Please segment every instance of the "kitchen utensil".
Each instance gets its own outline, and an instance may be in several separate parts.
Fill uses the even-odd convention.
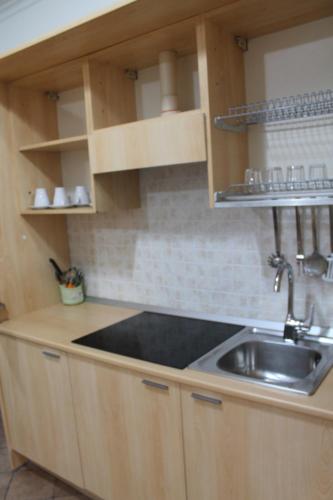
[[[296,257],[299,273],[300,274],[303,267],[304,256],[303,239],[301,220],[300,208],[295,206],[296,231],[297,241],[297,253]]]
[[[70,202],[68,196],[64,187],[56,187],[54,193],[53,204],[53,208],[57,207],[59,207],[57,208],[70,206]]]
[[[329,216],[330,236],[330,242],[331,252],[328,256],[327,258],[328,266],[326,274],[323,278],[326,281],[333,282],[333,206],[329,205]]]
[[[281,253],[280,227],[279,212],[277,207],[273,207],[272,209],[275,244],[275,248],[276,250],[274,255],[274,253],[270,256],[268,258],[268,263],[271,267],[276,268],[284,262],[284,257]]]
[[[74,196],[74,204],[82,206],[83,205],[89,205],[90,201],[89,193],[87,188],[85,187],[87,186],[76,186]]]
[[[315,207],[311,207],[312,230],[313,242],[313,253],[309,256],[305,257],[303,264],[304,274],[305,274],[311,277],[319,277],[326,273],[328,265],[327,260],[319,253],[318,248],[317,228],[316,211]]]
[[[58,265],[54,259],[50,258],[49,261],[53,267],[55,271],[55,276],[59,283],[61,283],[63,282],[63,278],[64,274],[63,272]]]
[[[79,269],[75,267],[71,267],[64,274],[64,278],[63,280],[67,288],[73,288],[77,287],[81,285],[83,281],[83,273]]]
[[[49,204],[49,199],[47,191],[45,188],[37,188],[35,191],[35,195],[33,208],[38,209],[48,208]]]

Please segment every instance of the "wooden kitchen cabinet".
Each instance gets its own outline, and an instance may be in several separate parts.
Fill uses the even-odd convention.
[[[1,335],[0,340],[0,366],[2,394],[5,405],[5,414],[8,427],[10,448],[16,451],[52,472],[80,487],[83,487],[80,459],[76,432],[67,358],[66,354],[58,352],[27,342]]]
[[[188,493],[188,500],[331,500],[333,496],[333,424],[319,419],[245,401],[210,393],[197,389],[183,388],[182,393],[182,403],[186,469]],[[203,400],[207,396],[212,399]]]
[[[158,380],[133,372],[120,370],[100,363],[70,356],[70,368],[85,486],[87,490],[106,500],[186,500],[185,486],[181,418],[180,390],[177,384]]]
[[[204,115],[200,110],[194,110],[160,118],[154,118],[94,131],[91,141],[92,149],[92,167],[95,173],[114,172],[125,170],[141,169],[150,167],[172,165],[180,165],[188,163],[194,164],[206,161],[206,149]]]

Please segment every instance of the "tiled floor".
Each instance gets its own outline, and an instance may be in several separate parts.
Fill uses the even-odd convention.
[[[82,495],[77,491],[57,479],[51,475],[43,471],[36,466],[29,463],[19,468],[13,472],[10,469],[7,450],[1,420],[0,423],[0,500],[51,500],[55,499],[60,500],[89,500],[87,496]]]

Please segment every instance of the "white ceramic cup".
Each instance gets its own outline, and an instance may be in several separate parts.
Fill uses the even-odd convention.
[[[69,198],[64,187],[56,187],[54,192],[53,205],[55,207],[61,207],[69,205]]]
[[[74,204],[77,205],[89,205],[90,203],[90,198],[88,190],[86,186],[76,186],[74,196]]]
[[[50,205],[48,194],[46,189],[44,188],[38,188],[35,190],[34,207],[37,208],[46,208]]]

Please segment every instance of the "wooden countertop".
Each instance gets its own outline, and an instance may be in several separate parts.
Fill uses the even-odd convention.
[[[0,325],[0,333],[8,334],[12,336],[73,354],[78,355],[119,367],[135,370],[148,375],[170,380],[198,388],[282,408],[318,417],[329,420],[333,420],[333,370],[331,370],[314,395],[310,396],[294,395],[283,391],[262,387],[249,383],[234,380],[221,376],[204,373],[188,369],[180,370],[138,360],[70,343],[74,339],[140,313],[141,312],[137,310],[87,302],[78,306],[69,306],[57,305],[26,314],[16,319],[5,322]]]

